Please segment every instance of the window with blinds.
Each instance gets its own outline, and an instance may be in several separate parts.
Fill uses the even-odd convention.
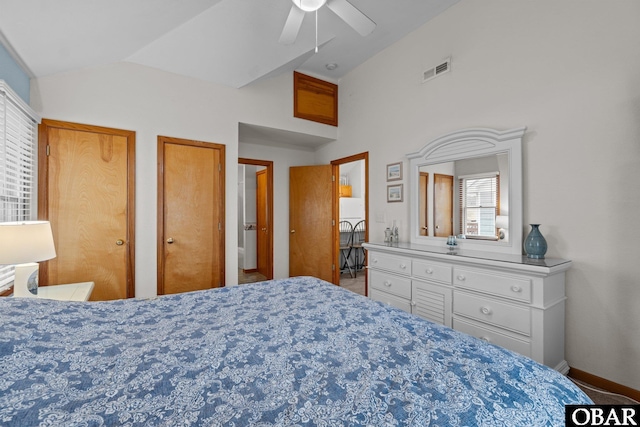
[[[4,81],[0,80],[0,222],[28,220],[36,219],[36,155],[37,125],[40,120],[27,104],[18,97]],[[0,289],[11,283],[13,279],[13,266],[0,265]]]
[[[497,234],[496,225],[496,217],[499,213],[499,177],[498,173],[493,173],[489,175],[459,177],[459,186],[460,216],[460,228],[467,238],[496,238]]]

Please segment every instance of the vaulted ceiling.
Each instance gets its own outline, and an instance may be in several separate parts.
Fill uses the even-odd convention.
[[[290,0],[0,0],[0,39],[34,78],[123,61],[135,63],[215,83],[238,88],[268,77],[296,70],[335,82],[358,65],[436,16],[460,0],[349,0],[349,2],[377,24],[373,32],[364,38],[325,5],[318,10],[317,40],[320,50],[315,54],[316,40],[315,12],[306,13],[295,44],[283,45],[278,42],[292,4]],[[327,64],[337,64],[334,70],[327,69]]]

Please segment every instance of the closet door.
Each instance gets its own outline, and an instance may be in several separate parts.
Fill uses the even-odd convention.
[[[40,140],[39,217],[51,221],[57,256],[41,266],[41,284],[61,284],[93,281],[95,285],[90,300],[111,300],[134,296],[134,192],[135,132],[129,131],[43,119],[39,129]]]
[[[224,286],[224,146],[216,144],[165,137],[160,136],[158,140],[159,181],[158,190],[158,294],[167,294],[214,288]]]

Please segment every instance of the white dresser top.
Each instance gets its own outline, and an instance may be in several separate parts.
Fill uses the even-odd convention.
[[[507,267],[513,270],[527,271],[532,273],[539,272],[549,273],[563,271],[569,269],[572,261],[558,258],[531,259],[523,255],[516,255],[458,249],[452,252],[445,246],[441,248],[434,246],[419,245],[411,243],[403,242],[390,244],[384,243],[367,243],[362,244],[367,250],[382,251],[390,253],[407,254],[420,257],[421,256],[453,263],[475,264],[488,266],[501,267]]]

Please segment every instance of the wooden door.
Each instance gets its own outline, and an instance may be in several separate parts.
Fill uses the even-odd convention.
[[[314,276],[332,283],[333,277],[333,243],[334,237],[332,221],[333,213],[333,198],[332,165],[327,165],[295,167],[290,168],[289,224],[290,228],[289,257],[289,273],[290,277],[307,275]]]
[[[158,196],[159,201],[158,240],[158,294],[170,294],[224,286],[224,146],[216,144],[158,136],[159,173]]]
[[[434,233],[435,237],[446,237],[453,234],[453,176],[438,174],[434,174]]]
[[[269,267],[271,264],[269,246],[269,236],[272,232],[269,227],[268,208],[269,202],[267,188],[267,168],[256,172],[256,182],[257,187],[256,191],[257,227],[257,268],[258,272],[268,278],[270,278],[270,271]]]
[[[43,120],[39,128],[40,140],[39,217],[50,220],[56,246],[57,257],[47,262],[41,269],[41,284],[60,284],[93,281],[95,285],[90,300],[108,300],[134,297],[134,192],[135,132],[49,120]]]

